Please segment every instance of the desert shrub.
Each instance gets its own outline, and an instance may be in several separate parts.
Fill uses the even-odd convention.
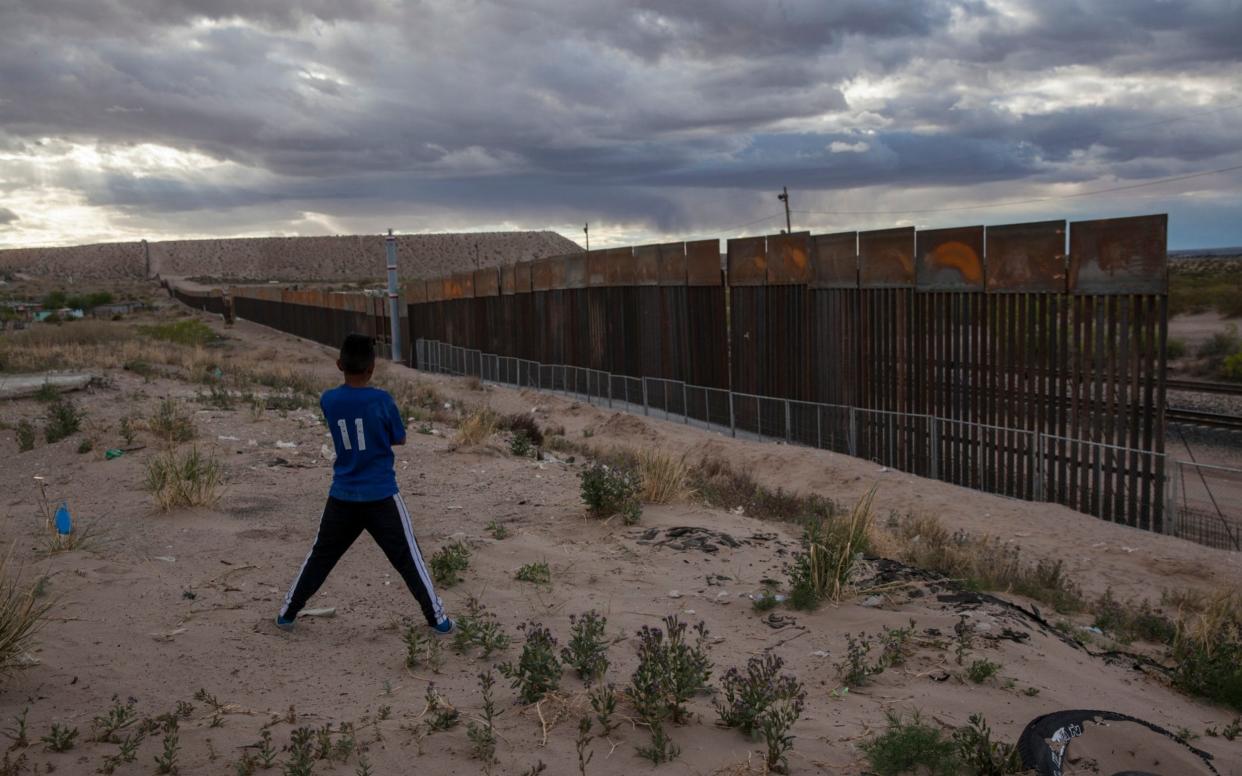
[[[722,725],[738,729],[747,736],[752,735],[759,730],[760,719],[770,706],[780,700],[793,698],[802,693],[801,683],[792,675],[780,673],[784,663],[783,659],[769,652],[749,658],[744,672],[735,667],[728,670],[721,679],[721,695],[714,703]]]
[[[556,650],[557,641],[550,631],[539,623],[531,622],[520,626],[525,636],[524,646],[516,664],[509,662],[501,664],[498,668],[502,675],[510,679],[513,688],[518,690],[524,703],[534,703],[540,700],[548,693],[557,689],[562,672],[562,666]]]
[[[45,381],[32,397],[37,401],[44,403],[49,403],[57,401],[60,397],[60,392],[56,387],[49,382]]]
[[[182,407],[175,399],[167,398],[161,401],[157,409],[148,420],[148,428],[159,438],[169,444],[174,444],[188,441],[194,438],[197,432],[193,418]]]
[[[966,668],[966,676],[972,682],[978,684],[982,683],[996,676],[1001,667],[998,663],[985,659],[976,659]]]
[[[529,457],[533,449],[533,446],[525,431],[520,430],[513,433],[510,438],[509,447],[510,452],[514,457],[523,458]]]
[[[170,342],[181,345],[190,346],[203,346],[217,341],[221,339],[208,325],[198,319],[189,318],[181,320],[138,327],[139,332],[153,339]]]
[[[684,458],[677,459],[654,450],[645,450],[637,456],[637,474],[641,489],[640,494],[643,502],[654,504],[666,504],[686,498],[690,491],[688,484],[690,469]]]
[[[482,705],[481,722],[471,721],[467,723],[467,736],[470,743],[472,757],[481,760],[488,765],[495,761],[496,739],[493,722],[496,710],[493,694],[495,679],[491,669],[478,675]]]
[[[478,445],[485,441],[497,430],[497,417],[490,409],[482,408],[474,411],[465,416],[460,423],[454,441],[457,446],[467,446]]]
[[[461,580],[461,573],[469,567],[470,549],[463,541],[455,541],[441,548],[431,557],[430,566],[435,583],[444,587],[451,587]]]
[[[434,683],[429,683],[425,692],[426,707],[427,711],[426,717],[426,725],[430,731],[441,731],[450,729],[456,726],[460,720],[460,714],[435,687]]]
[[[1242,710],[1242,595],[1230,590],[1216,595],[1207,601],[1203,609],[1192,615],[1183,615],[1179,620],[1171,654],[1174,664],[1173,684],[1184,692],[1209,699],[1237,710]]]
[[[485,528],[494,540],[503,540],[509,536],[510,532],[508,528],[497,520],[491,520]]]
[[[17,666],[20,659],[31,651],[35,636],[42,626],[45,617],[54,604],[52,600],[40,600],[38,583],[24,584],[20,571],[11,568],[9,555],[0,556],[0,677],[5,676]]]
[[[801,550],[795,557],[789,569],[791,606],[804,610],[814,609],[823,599],[839,600],[848,587],[850,576],[857,562],[869,548],[872,517],[871,506],[875,491],[875,486],[858,501],[850,515],[827,520],[813,515],[806,521],[801,539]]]
[[[955,743],[938,728],[924,722],[917,711],[913,712],[908,719],[890,710],[887,714],[887,730],[860,744],[871,771],[878,776],[898,776],[918,773],[930,776],[961,776]]]
[[[480,649],[482,657],[487,658],[494,652],[506,650],[512,641],[497,620],[494,614],[486,609],[475,597],[470,596],[465,605],[466,613],[457,619],[453,642],[453,649],[460,654],[465,654],[474,647]]]
[[[632,677],[631,694],[637,693],[649,699],[656,699],[663,707],[664,713],[659,719],[667,718],[679,724],[684,723],[689,715],[684,705],[695,693],[705,690],[713,666],[706,652],[708,632],[704,623],[700,622],[695,626],[693,644],[688,637],[689,627],[674,614],[664,617],[665,630],[645,625],[639,632],[638,665]]]
[[[45,428],[45,438],[48,443],[54,443],[66,438],[80,430],[81,422],[86,415],[74,405],[72,401],[59,398],[49,405],[47,424]]]
[[[835,665],[838,675],[847,687],[859,687],[870,681],[870,677],[883,672],[885,666],[881,660],[871,662],[870,655],[874,645],[873,639],[865,633],[859,633],[857,638],[847,632],[846,636],[847,644],[846,657]]]
[[[1176,634],[1176,627],[1174,623],[1151,605],[1147,600],[1137,604],[1124,604],[1114,598],[1111,587],[1089,607],[1094,615],[1093,625],[1109,634],[1119,642],[1128,643],[1137,640],[1164,645],[1171,644]]]
[[[79,733],[77,728],[54,722],[49,733],[40,738],[46,751],[59,752],[65,752],[73,749],[77,740]]]
[[[564,662],[574,668],[583,681],[591,682],[602,678],[609,667],[607,652],[609,644],[606,635],[607,618],[593,610],[579,616],[570,614],[571,630],[571,637],[566,647],[561,650],[561,656]]]
[[[32,450],[35,445],[36,434],[34,426],[29,420],[23,419],[16,425],[16,441],[20,452],[24,452]]]
[[[1236,325],[1231,324],[1223,331],[1218,331],[1199,345],[1196,356],[1211,360],[1221,360],[1242,350],[1242,339],[1239,335]]]
[[[581,496],[591,515],[597,518],[608,518],[619,514],[627,525],[637,523],[641,515],[641,506],[638,499],[639,489],[637,479],[632,473],[597,463],[580,472]]]
[[[524,434],[529,443],[536,447],[542,447],[544,443],[544,435],[535,418],[530,413],[520,413],[503,416],[499,421],[499,427],[512,433],[516,436],[520,433]]]
[[[952,737],[958,760],[961,764],[964,773],[974,776],[1002,776],[1027,772],[1022,762],[1020,753],[1016,746],[992,740],[990,728],[981,714],[971,714],[968,725],[960,727],[953,732]]]
[[[1235,353],[1225,358],[1221,364],[1218,373],[1221,378],[1232,381],[1242,381],[1242,353]]]
[[[551,583],[551,569],[546,561],[525,564],[519,568],[515,575],[515,580],[527,582],[534,584],[547,585]]]
[[[776,592],[770,589],[762,590],[752,598],[752,605],[755,610],[759,612],[767,612],[777,607],[781,601]]]
[[[185,451],[172,449],[154,456],[147,461],[145,487],[153,496],[158,506],[165,512],[180,507],[210,506],[218,500],[223,482],[223,467],[213,455],[203,453],[195,446]]]

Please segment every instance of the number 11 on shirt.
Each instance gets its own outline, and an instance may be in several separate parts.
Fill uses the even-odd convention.
[[[357,417],[354,421],[356,430],[357,446],[359,451],[365,451],[366,449],[363,419]],[[340,433],[343,446],[346,451],[352,450],[347,423],[345,419],[339,419],[337,423]]]

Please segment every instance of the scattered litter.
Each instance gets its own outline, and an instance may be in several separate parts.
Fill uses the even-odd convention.
[[[1104,632],[1099,628],[1095,626],[1085,626],[1081,629],[1097,635],[1103,635]]]
[[[641,544],[651,544],[655,546],[667,546],[673,549],[685,551],[697,550],[710,554],[718,553],[721,544],[732,549],[740,546],[744,543],[726,533],[696,526],[684,526],[663,529],[664,537],[659,539],[662,529],[658,528],[646,529],[636,541]]]
[[[687,609],[682,612],[687,615],[695,615],[696,611],[693,609]]]
[[[276,447],[282,449],[293,449],[298,446],[296,442],[277,441],[275,444]]]
[[[151,633],[151,637],[156,641],[165,642],[171,641],[177,636],[187,632],[187,628],[181,627],[171,631]]]
[[[174,556],[156,556],[152,559],[160,561],[171,563],[175,563],[176,559]]]
[[[671,590],[668,595],[669,598],[677,599],[682,597],[682,593],[677,590]]]
[[[740,505],[729,511],[733,514],[739,516],[744,516],[744,506]]]
[[[889,468],[887,467],[881,467],[880,471],[883,473],[885,473],[889,471]]]
[[[249,439],[251,440],[248,440],[248,445],[251,446],[257,446],[258,444],[257,440],[253,439]]]
[[[112,460],[121,457],[125,451],[121,449],[116,448],[112,448],[105,451],[105,460]]]
[[[218,438],[219,441],[240,441],[239,437],[226,435],[219,435]]]
[[[829,657],[830,653],[825,650],[815,650],[810,653],[813,657],[824,658]]]
[[[320,452],[321,456],[326,460],[330,461],[334,461],[336,457],[334,449],[330,448],[327,444],[322,444]]]
[[[327,607],[325,608],[304,609],[298,614],[303,617],[315,617],[328,618],[335,617],[336,613],[336,607]]]
[[[872,595],[862,600],[859,604],[863,607],[873,608],[881,606],[884,601],[883,597],[878,595]]]

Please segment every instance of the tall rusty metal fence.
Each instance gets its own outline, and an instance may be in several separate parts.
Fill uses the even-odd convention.
[[[991,492],[1053,501],[1115,522],[1164,531],[1164,347],[1167,334],[1166,215],[1068,223],[1064,221],[926,230],[907,228],[816,235],[797,233],[729,240],[725,275],[721,276],[716,240],[594,251],[408,284],[410,339],[435,341],[519,362],[582,368],[620,378],[667,381],[683,387],[647,400],[676,415],[714,414],[743,432],[839,450],[908,471]],[[550,369],[550,386],[564,390],[556,371]]]

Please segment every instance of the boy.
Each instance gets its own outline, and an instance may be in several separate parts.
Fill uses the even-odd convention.
[[[392,446],[406,444],[405,428],[395,403],[387,392],[368,386],[375,368],[374,339],[360,334],[350,334],[344,340],[336,366],[344,373],[344,384],[325,392],[319,402],[334,442],[336,455],[332,485],[315,542],[287,594],[275,624],[283,630],[292,630],[298,612],[325,581],[334,566],[364,529],[371,535],[417,600],[428,625],[439,634],[449,634],[455,629],[434,589],[411,526],[409,514],[399,494],[394,470]]]

